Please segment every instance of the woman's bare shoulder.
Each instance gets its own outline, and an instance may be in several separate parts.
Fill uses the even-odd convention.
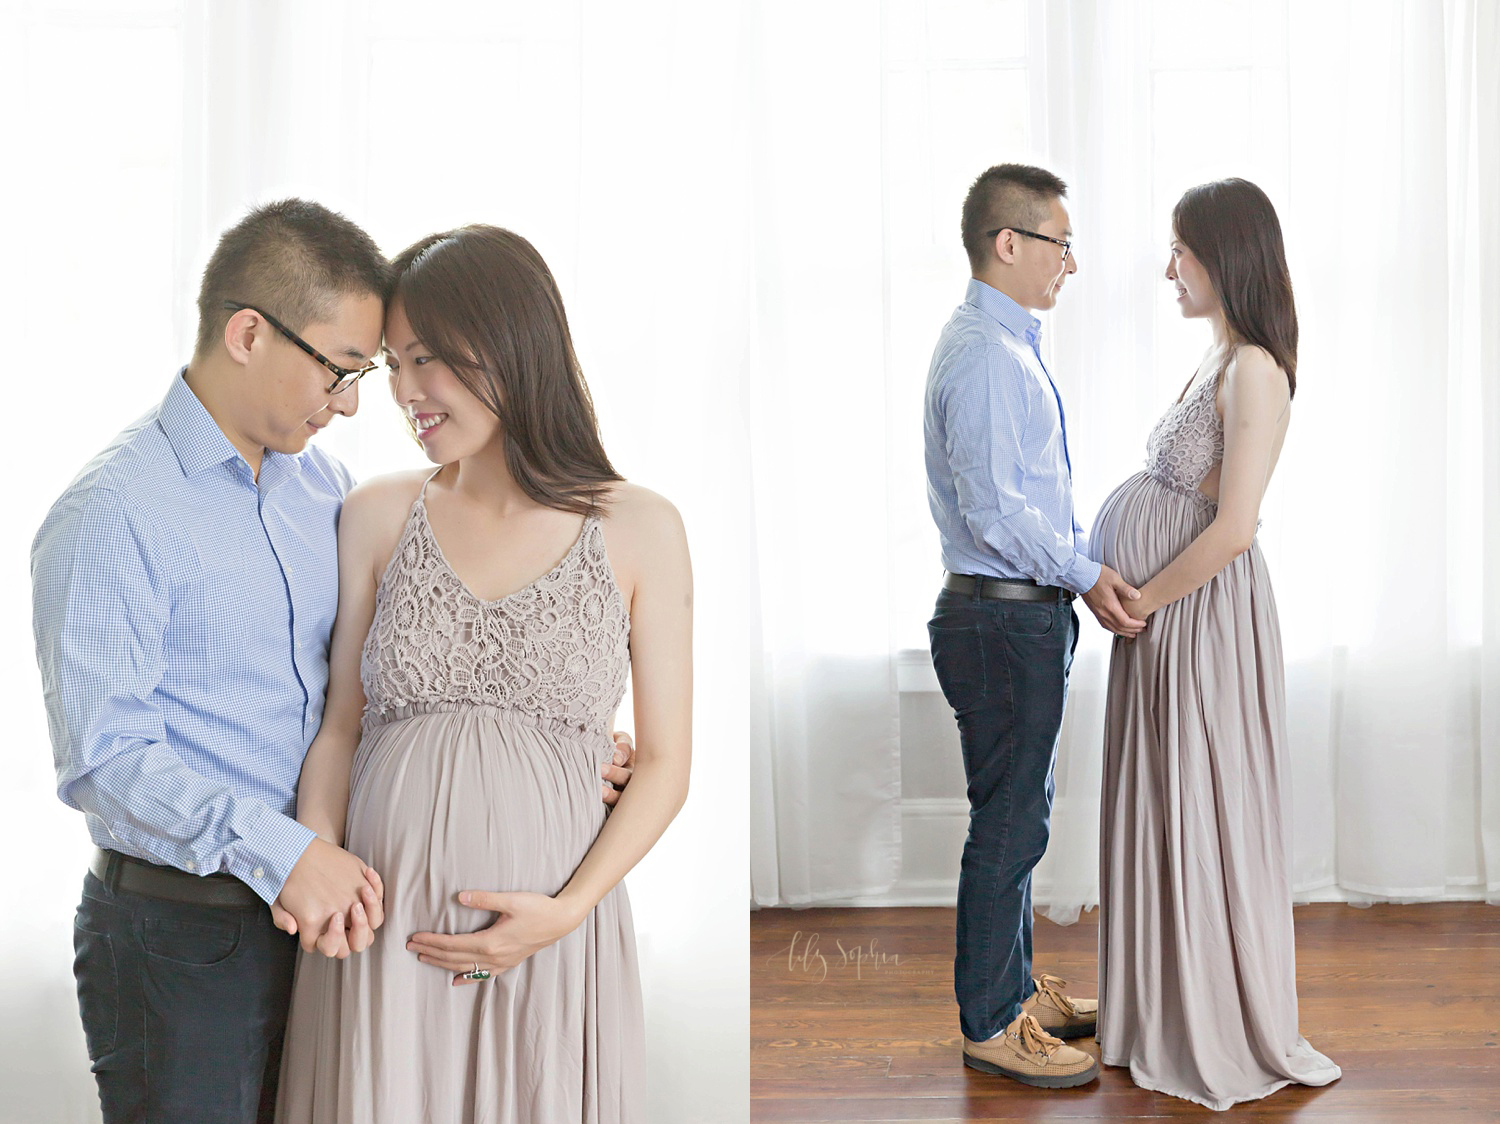
[[[676,506],[660,494],[629,482],[612,485],[601,523],[615,575],[630,604],[633,622],[643,603],[638,596],[649,589],[649,603],[657,606],[664,595],[667,604],[692,606],[692,566],[685,527]]]
[[[612,557],[628,573],[644,574],[649,570],[668,570],[673,568],[673,560],[686,559],[687,540],[683,521],[676,507],[660,494],[629,482],[621,482],[611,487],[602,516],[602,525]]]
[[[340,536],[341,550],[355,541],[377,543],[400,531],[413,504],[431,473],[429,468],[387,474],[371,478],[357,485],[346,496],[340,517]]]
[[[1261,383],[1279,383],[1284,386],[1287,381],[1287,375],[1269,351],[1258,345],[1246,343],[1237,347],[1225,368],[1226,379],[1238,378],[1243,381],[1251,381]]]
[[[682,520],[677,508],[662,495],[644,487],[627,481],[621,481],[611,486],[603,516],[606,526],[617,527],[626,532],[652,535],[682,533]]]
[[[1290,381],[1286,373],[1269,351],[1255,344],[1243,344],[1236,348],[1225,369],[1220,391],[1221,408],[1225,402],[1258,403],[1280,407],[1290,401]]]
[[[431,474],[431,469],[416,469],[385,474],[371,478],[356,485],[347,495],[344,502],[344,512],[373,515],[385,510],[408,510]]]

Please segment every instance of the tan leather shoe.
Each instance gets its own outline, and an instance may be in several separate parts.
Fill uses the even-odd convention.
[[[1099,1067],[1095,1059],[1043,1031],[1034,1018],[1023,1012],[999,1037],[979,1043],[964,1039],[964,1064],[979,1071],[1011,1078],[1027,1085],[1048,1088],[1065,1088],[1084,1084],[1098,1077]]]
[[[1064,1040],[1090,1036],[1096,1034],[1097,1000],[1068,997],[1063,991],[1067,981],[1045,973],[1033,981],[1037,989],[1032,997],[1023,1003],[1023,1013],[1031,1015],[1048,1034]]]

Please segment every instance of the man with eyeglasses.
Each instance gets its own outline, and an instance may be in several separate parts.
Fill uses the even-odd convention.
[[[75,923],[75,971],[88,1048],[106,1121],[269,1121],[297,940],[306,950],[344,957],[367,946],[382,920],[382,885],[359,858],[294,821],[294,795],[302,760],[322,716],[329,636],[337,601],[335,522],[351,477],[338,461],[308,444],[335,416],[355,414],[360,376],[377,366],[388,264],[368,234],[317,203],[289,200],[256,209],[223,236],[202,277],[196,350],[161,402],[89,463],[51,509],[33,545],[34,622],[61,800],[84,813],[97,850]]]
[[[201,278],[196,348],[161,402],[93,459],[52,507],[32,546],[34,623],[61,800],[82,811],[97,847],[75,921],[75,973],[87,1044],[106,1124],[272,1121],[296,947],[340,958],[365,950],[382,921],[383,883],[361,860],[292,819],[302,761],[322,718],[329,642],[338,599],[335,523],[352,478],[339,461],[308,443],[337,416],[357,412],[359,379],[378,368],[389,264],[369,236],[349,220],[315,203],[292,199],[256,208],[222,237]],[[603,769],[602,799],[611,804],[630,779],[634,749],[618,731],[615,759]]]
[[[1041,1087],[1070,1087],[1095,1079],[1098,1062],[1061,1040],[1093,1035],[1097,1003],[1068,996],[1056,976],[1032,974],[1031,872],[1046,850],[1053,792],[1053,766],[1078,624],[1071,602],[1079,595],[1109,631],[1130,638],[1143,628],[1119,602],[1139,595],[1111,569],[1089,559],[1073,503],[1063,401],[1041,357],[1041,323],[1032,313],[1052,309],[1067,278],[1077,271],[1062,180],[1041,168],[1006,163],[988,169],[973,183],[963,207],[962,232],[972,271],[965,298],[942,331],[930,365],[923,412],[929,504],[940,535],[945,577],[929,629],[935,671],[958,722],[971,812],[959,877],[955,982],[967,1066]]]

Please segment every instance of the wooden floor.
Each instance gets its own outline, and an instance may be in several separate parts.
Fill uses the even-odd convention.
[[[1322,1090],[1292,1085],[1263,1100],[1219,1115],[1187,1101],[1138,1089],[1123,1068],[1104,1068],[1098,1081],[1074,1090],[1038,1090],[964,1068],[951,977],[953,909],[855,909],[763,910],[752,913],[752,1120],[761,1122],[1014,1121],[1120,1121],[1169,1118],[1423,1124],[1451,1121],[1500,1121],[1500,908],[1464,902],[1406,906],[1309,905],[1295,910],[1302,1033],[1343,1068],[1344,1078]],[[1097,912],[1066,928],[1038,919],[1035,934],[1036,968],[1068,978],[1073,994],[1095,995]],[[1092,1038],[1072,1043],[1097,1054]]]

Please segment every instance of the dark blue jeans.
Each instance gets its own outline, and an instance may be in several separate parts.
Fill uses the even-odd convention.
[[[248,1124],[272,1121],[297,941],[274,927],[267,906],[219,907],[163,901],[110,888],[89,873],[75,920],[75,974],[86,1039],[106,1124]]]
[[[1053,771],[1069,671],[1078,633],[1078,619],[1068,601],[1033,602],[990,600],[943,591],[928,628],[934,664],[941,687],[957,718],[967,781],[970,815],[958,886],[955,986],[963,1034],[977,1042],[999,1033],[1019,1015],[1022,1003],[1031,995],[1032,932],[1031,873],[1047,847],[1054,785]]]

